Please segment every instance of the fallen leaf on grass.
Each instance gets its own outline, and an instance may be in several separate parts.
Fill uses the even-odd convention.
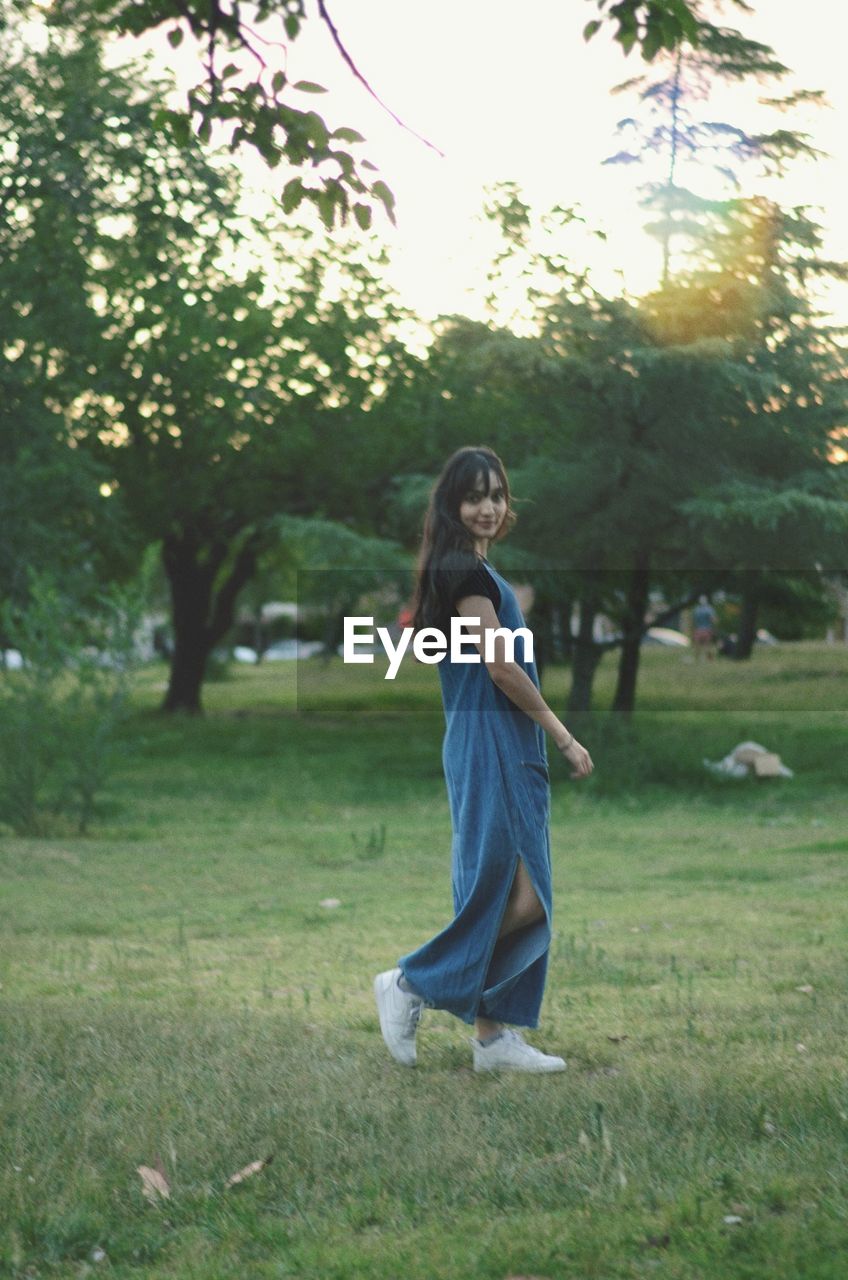
[[[607,1035],[607,1040],[614,1044],[619,1044],[625,1042],[629,1037],[625,1034],[620,1035]]]
[[[814,991],[814,987],[809,984],[804,984],[796,987],[795,990],[798,992],[806,994],[812,994]]]
[[[738,1215],[730,1214],[723,1217],[723,1222],[728,1225],[738,1225],[743,1222],[743,1218]]]
[[[338,908],[341,904],[341,900],[334,898],[325,898],[319,902],[319,906],[326,909],[333,909]]]
[[[239,1184],[265,1169],[271,1162],[273,1158],[273,1154],[264,1159],[252,1162],[227,1179],[224,1185],[226,1189]]]
[[[800,1054],[804,1054],[808,1052],[807,1047],[802,1043],[800,1042],[796,1044],[796,1051]]]
[[[163,1170],[142,1165],[136,1168],[142,1180],[142,1192],[151,1203],[158,1203],[159,1199],[170,1199],[170,1188]]]

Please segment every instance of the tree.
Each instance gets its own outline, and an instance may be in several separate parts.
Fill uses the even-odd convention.
[[[538,417],[548,419],[539,458],[524,471],[534,497],[521,533],[540,554],[555,547],[564,576],[563,599],[580,598],[581,627],[574,645],[575,679],[573,708],[588,706],[593,672],[604,649],[592,640],[592,619],[599,608],[617,620],[621,653],[614,708],[628,713],[634,706],[641,639],[654,617],[651,596],[661,591],[672,614],[739,567],[779,563],[787,535],[795,539],[794,567],[810,569],[818,558],[827,566],[845,529],[844,479],[830,459],[836,431],[846,419],[844,354],[807,302],[800,282],[837,267],[819,260],[814,229],[797,216],[757,202],[738,205],[738,234],[716,237],[717,266],[684,284],[681,280],[639,302],[605,298],[553,248],[535,252],[536,266],[549,275],[549,293],[537,292],[537,338],[526,343],[525,391]],[[511,235],[517,252],[530,253],[531,235]],[[507,211],[514,232],[516,205],[510,200]],[[782,428],[775,440],[774,420],[783,413]],[[734,512],[730,504],[734,491],[741,497]]]
[[[836,461],[835,446],[848,414],[848,364],[840,329],[825,321],[809,298],[810,282],[829,276],[846,279],[848,267],[821,257],[821,229],[803,209],[784,210],[767,200],[756,199],[729,204],[721,231],[703,241],[704,264],[649,301],[658,328],[674,340],[707,332],[732,344],[756,378],[760,395],[749,400],[736,424],[745,445],[737,451],[736,465],[685,507],[700,536],[742,584],[743,609],[735,656],[750,657],[756,631],[758,601],[777,589],[765,579],[785,575],[787,590],[812,573],[839,563],[846,531],[847,468]]]
[[[362,134],[347,125],[332,129],[310,101],[325,89],[310,79],[291,83],[286,70],[287,48],[298,38],[307,20],[305,0],[255,0],[248,8],[235,0],[90,0],[56,0],[47,21],[93,28],[103,33],[137,36],[163,27],[173,48],[191,40],[197,54],[198,80],[188,92],[185,109],[162,106],[157,119],[179,145],[188,146],[193,136],[209,144],[214,130],[225,132],[232,150],[244,144],[255,149],[272,169],[282,165],[290,174],[281,191],[282,207],[288,214],[304,201],[312,203],[328,228],[352,215],[361,230],[369,228],[376,205],[394,219],[394,196],[372,162],[361,155]],[[584,37],[588,40],[606,25],[627,53],[636,45],[649,61],[661,49],[674,49],[683,40],[697,41],[711,25],[698,18],[695,0],[602,0],[592,0],[602,15],[585,26]],[[407,127],[379,97],[353,59],[325,1],[317,0],[317,19],[328,31],[342,64],[403,128]],[[6,24],[22,13],[30,20],[43,16],[31,0],[3,0]],[[306,94],[311,105],[301,105]]]
[[[844,266],[822,260],[819,230],[802,209],[784,210],[761,198],[710,200],[679,185],[678,167],[682,159],[706,160],[738,189],[738,167],[754,162],[762,174],[781,174],[793,157],[816,154],[805,135],[781,128],[756,135],[729,123],[693,118],[691,103],[707,100],[715,80],[782,78],[788,73],[769,48],[747,40],[736,31],[713,28],[691,49],[684,41],[665,62],[670,74],[651,80],[642,76],[622,87],[636,87],[658,123],[651,128],[624,121],[639,137],[639,146],[612,159],[635,162],[652,153],[666,154],[665,181],[649,186],[647,204],[659,209],[660,220],[647,228],[663,243],[663,286],[643,304],[661,342],[674,343],[720,340],[745,367],[745,384],[757,380],[731,419],[741,440],[719,476],[683,506],[709,564],[720,554],[726,571],[744,584],[737,657],[749,657],[755,638],[758,603],[764,592],[764,574],[793,547],[793,567],[808,569],[831,550],[844,529],[843,479],[832,465],[832,441],[845,416],[843,348],[809,302],[809,280],[826,275],[845,278]],[[805,91],[765,101],[779,110],[821,100],[822,94]],[[671,274],[672,241],[683,233],[689,238],[688,262]]]
[[[107,501],[100,489],[109,476],[80,450],[68,448],[67,430],[61,413],[45,404],[39,380],[25,362],[16,357],[17,345],[11,343],[0,351],[0,529],[0,598],[23,607],[28,599],[31,573],[55,572],[79,606],[93,599],[104,580],[125,578],[131,571],[139,548],[122,506]],[[14,326],[6,262],[0,265],[0,308]],[[6,648],[0,635],[0,649]]]
[[[646,61],[650,61],[661,50],[673,50],[683,41],[696,41],[703,24],[699,16],[700,5],[697,0],[613,0],[591,0],[602,16],[589,22],[584,29],[584,38],[590,40],[606,25],[614,25],[614,38],[628,54],[636,46]],[[733,0],[739,8],[748,7],[740,0]]]
[[[702,183],[707,173],[719,177],[725,190],[735,193],[740,190],[740,170],[755,163],[763,172],[780,174],[793,158],[817,155],[807,136],[784,128],[754,133],[730,122],[717,120],[705,114],[716,83],[737,84],[747,81],[783,80],[790,72],[767,45],[748,39],[737,30],[703,25],[696,43],[683,39],[672,52],[659,56],[657,73],[639,75],[615,87],[614,93],[636,90],[646,118],[627,117],[618,123],[618,132],[628,136],[628,146],[606,160],[607,164],[647,164],[655,157],[666,168],[662,180],[645,183],[643,206],[656,216],[645,228],[662,246],[662,284],[669,284],[674,245],[682,238],[697,245],[705,230],[724,209],[723,201],[688,188],[680,175],[688,172]],[[803,102],[822,102],[821,92],[799,91],[785,97],[766,100],[774,110],[784,111]]]
[[[119,502],[107,500],[108,473],[76,445],[65,409],[80,389],[100,325],[88,303],[89,273],[80,249],[81,236],[96,237],[96,224],[106,210],[95,185],[80,183],[81,157],[90,144],[89,123],[81,114],[76,118],[72,137],[58,127],[55,113],[36,143],[32,123],[39,114],[38,95],[49,100],[53,87],[38,82],[33,60],[8,31],[0,61],[0,117],[4,139],[0,152],[0,308],[3,318],[0,371],[0,596],[25,606],[31,572],[55,572],[80,603],[94,597],[103,581],[129,574],[140,550]]]
[[[270,168],[281,167],[287,179],[281,183],[281,204],[287,214],[305,201],[312,204],[328,228],[351,217],[364,232],[370,227],[376,206],[394,220],[394,196],[372,162],[362,155],[363,136],[350,126],[331,127],[314,107],[315,97],[325,92],[322,86],[310,80],[291,81],[286,68],[286,48],[299,34],[306,18],[304,0],[258,0],[248,8],[232,0],[93,0],[59,0],[46,12],[30,0],[3,0],[4,26],[23,16],[29,22],[41,21],[54,30],[62,27],[100,37],[134,37],[162,27],[172,48],[191,42],[197,57],[198,80],[188,92],[184,109],[160,102],[155,120],[177,145],[188,149],[196,141],[216,147],[224,140],[232,152],[244,145],[254,148]],[[342,58],[356,71],[323,3],[319,0],[320,19],[329,28]]]
[[[39,325],[22,334],[22,359],[43,368],[73,444],[108,469],[109,483],[145,542],[160,541],[171,591],[176,646],[165,708],[198,711],[206,658],[232,625],[234,604],[281,511],[363,514],[365,500],[356,487],[370,463],[362,438],[377,380],[403,368],[402,347],[386,333],[392,307],[366,253],[306,243],[307,237],[267,225],[263,268],[231,266],[248,245],[238,212],[234,172],[196,148],[178,149],[156,126],[159,98],[103,68],[96,38],[59,29],[41,54],[29,53],[10,68],[19,90],[5,111],[13,177],[10,204],[20,241],[13,263],[19,299],[38,289],[38,264],[62,252],[62,311],[38,297],[29,306]],[[379,484],[379,468],[370,467],[369,484]]]
[[[652,589],[661,587],[671,613],[691,602],[707,587],[709,562],[694,554],[681,504],[697,493],[732,447],[725,428],[727,409],[746,373],[707,342],[675,347],[659,345],[636,305],[596,299],[580,303],[558,303],[542,339],[563,352],[550,365],[550,375],[570,407],[571,431],[564,437],[552,475],[559,476],[560,502],[546,504],[566,565],[578,571],[581,624],[575,647],[576,678],[571,710],[588,708],[592,676],[603,651],[614,646],[593,641],[593,619],[600,610],[615,621],[620,658],[613,710],[629,713],[634,707],[641,643],[647,627],[660,619],[650,615]]]

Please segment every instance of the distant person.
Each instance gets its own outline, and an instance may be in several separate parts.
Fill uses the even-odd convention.
[[[705,595],[701,595],[698,603],[693,610],[693,639],[695,650],[696,661],[703,657],[710,661],[714,657],[715,629],[717,618],[717,614]]]
[[[572,766],[572,778],[584,778],[593,771],[592,759],[542,699],[535,663],[525,657],[523,637],[518,636],[513,662],[507,662],[503,639],[497,639],[493,661],[452,663],[447,654],[438,665],[446,722],[442,756],[452,820],[452,884],[455,918],[444,930],[374,980],[382,1036],[393,1057],[404,1066],[415,1066],[417,1024],[424,1007],[444,1009],[474,1027],[473,1062],[475,1071],[557,1072],[565,1069],[564,1059],[532,1048],[514,1027],[536,1027],[544,989],[551,936],[552,903],[549,822],[550,795],[545,731]],[[415,628],[436,627],[448,634],[451,616],[480,618],[481,632],[501,626],[510,630],[526,626],[512,588],[485,558],[491,543],[503,537],[513,520],[506,474],[500,459],[490,449],[467,447],[456,452],[447,462],[432,492],[420,555],[414,617]]]

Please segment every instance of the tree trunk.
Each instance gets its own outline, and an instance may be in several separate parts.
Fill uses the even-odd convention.
[[[202,713],[201,694],[209,654],[232,626],[236,595],[256,569],[256,544],[249,540],[238,553],[229,573],[216,592],[215,581],[229,550],[223,543],[202,548],[190,533],[165,539],[163,546],[163,561],[170,585],[175,646],[172,658],[169,684],[161,710],[198,714]]]
[[[201,691],[211,646],[208,624],[211,611],[212,578],[209,565],[200,563],[197,546],[190,537],[167,539],[163,545],[163,561],[170,587],[174,644],[168,688],[161,708],[167,712],[182,711],[192,714],[201,714]]]
[[[641,645],[649,595],[649,568],[646,562],[640,562],[631,572],[623,625],[623,637],[616,689],[612,709],[630,716],[634,708]]]
[[[596,598],[593,592],[587,590],[580,600],[580,619],[577,638],[573,642],[572,682],[567,705],[567,716],[591,711],[594,677],[604,650],[594,641],[594,624],[597,612]]]
[[[556,625],[562,658],[566,663],[572,660],[573,655],[574,641],[571,632],[571,622],[574,600],[568,599],[565,603],[555,609]]]
[[[544,670],[553,657],[553,606],[543,597],[537,597],[534,603],[532,615],[533,625],[532,630],[534,642],[534,659],[540,683],[542,682]]]
[[[177,638],[171,665],[168,688],[161,709],[170,712],[180,711],[192,714],[202,713],[201,694],[209,653],[193,643],[187,637],[182,640]]]
[[[262,612],[261,607],[257,607],[253,620],[253,630],[254,648],[257,664],[261,663],[264,653],[264,625],[262,619]]]
[[[758,612],[760,603],[761,581],[759,575],[751,573],[743,593],[736,643],[733,656],[737,660],[750,659],[756,637]]]
[[[671,100],[671,125],[669,137],[670,146],[669,165],[665,187],[666,195],[665,220],[662,243],[662,251],[663,255],[661,281],[663,289],[668,285],[670,277],[671,248],[672,232],[671,198],[676,186],[676,173],[678,154],[680,143],[680,113],[682,53],[679,47],[676,53]]]

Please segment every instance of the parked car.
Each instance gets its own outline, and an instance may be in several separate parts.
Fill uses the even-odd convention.
[[[688,636],[681,632],[670,628],[660,627],[650,627],[643,637],[642,644],[657,645],[668,647],[686,648],[691,647],[691,642]]]
[[[304,641],[293,639],[284,639],[276,642],[263,652],[263,660],[268,661],[295,660],[308,658],[321,651],[324,647],[322,641]]]
[[[681,632],[670,628],[660,627],[650,627],[642,636],[642,645],[682,648],[691,648],[691,642],[688,636]],[[623,635],[617,631],[604,638],[611,640],[621,641]]]

